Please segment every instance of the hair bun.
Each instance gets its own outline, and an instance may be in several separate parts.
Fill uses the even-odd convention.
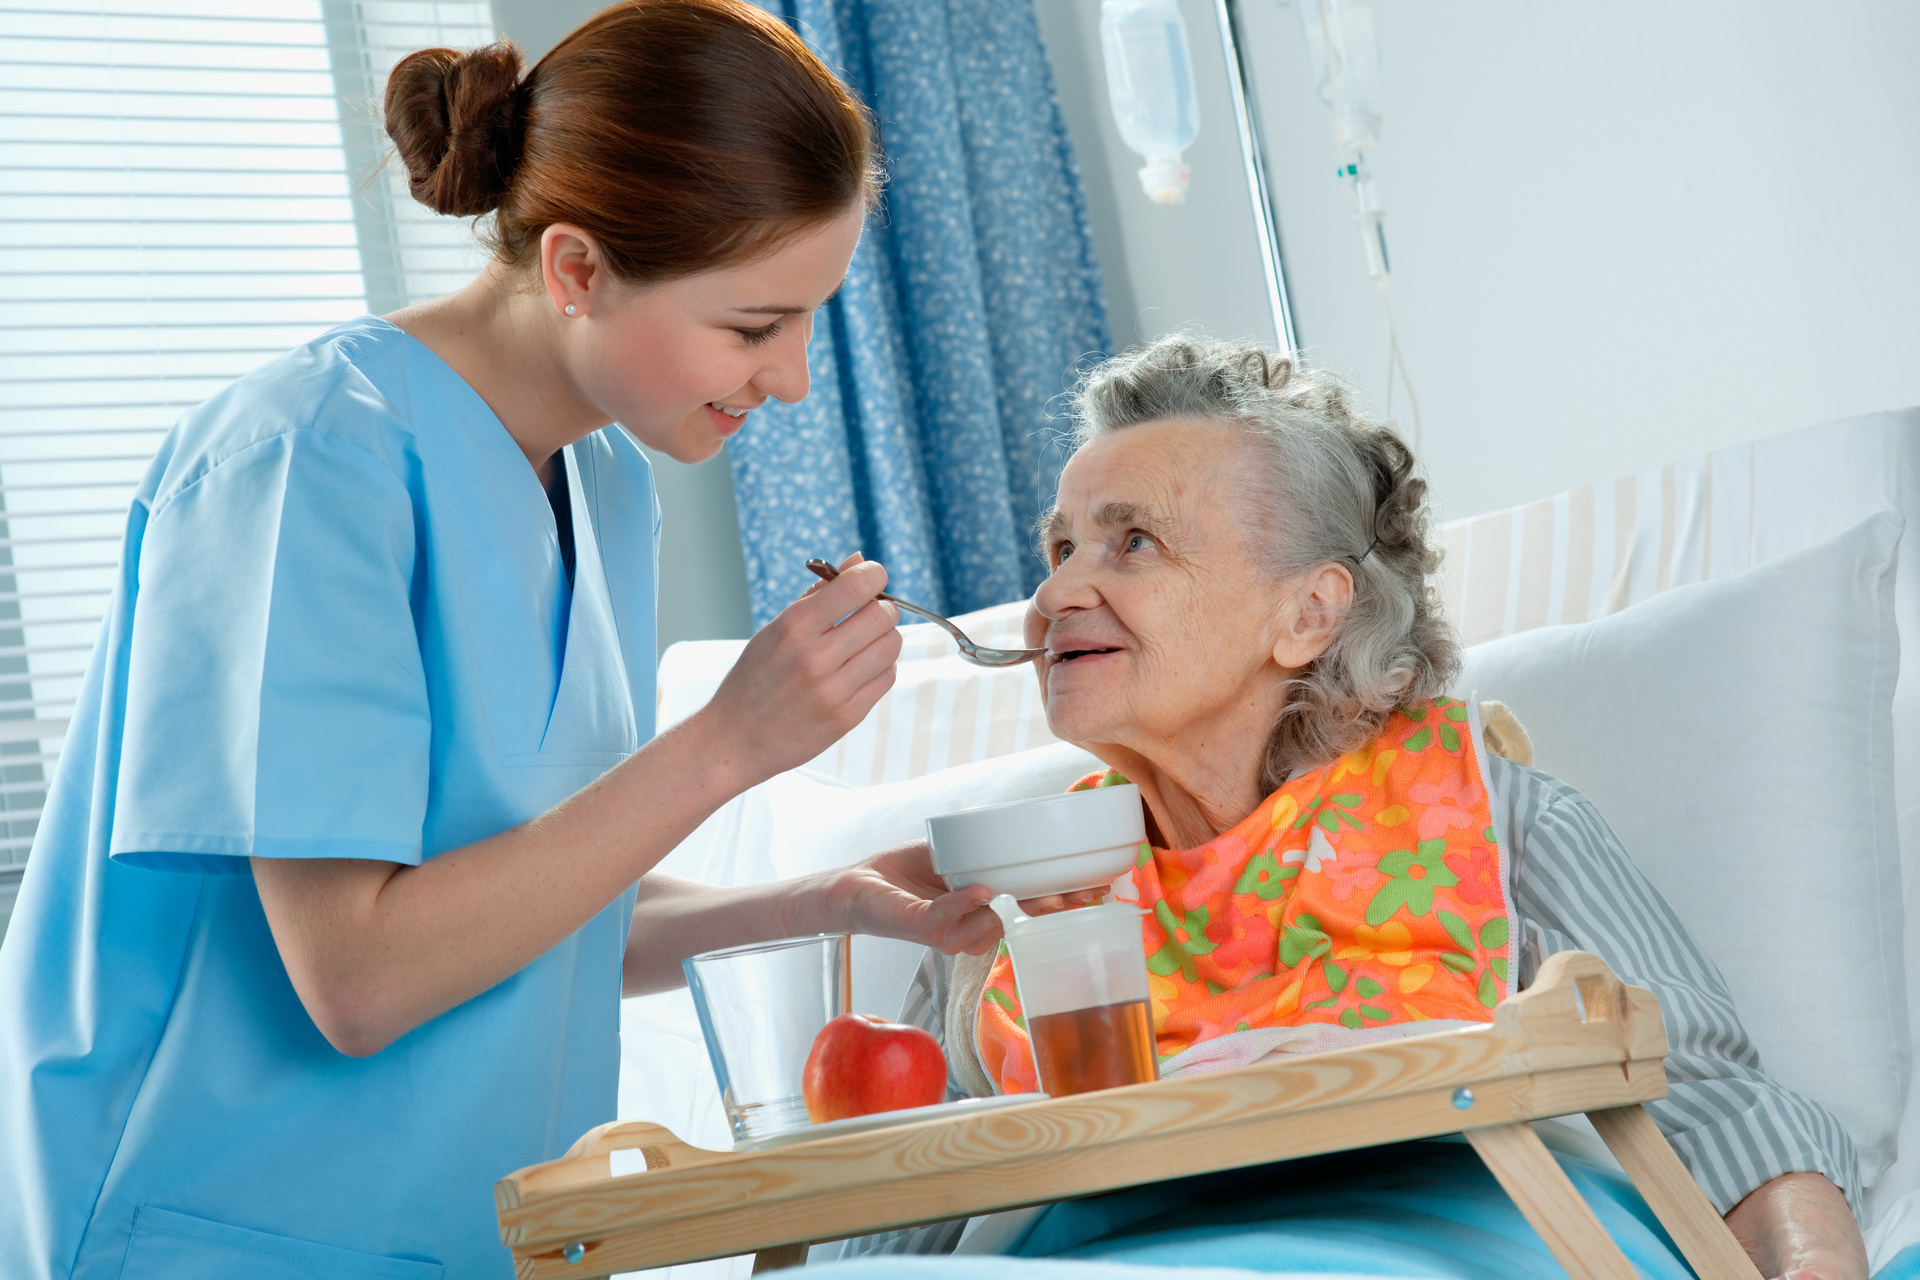
[[[439,213],[465,216],[487,213],[499,204],[519,163],[523,122],[520,54],[505,41],[464,52],[443,48],[419,50],[400,61],[389,77],[384,103],[385,125],[407,172],[412,196]]]

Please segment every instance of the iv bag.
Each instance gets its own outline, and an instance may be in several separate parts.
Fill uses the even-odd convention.
[[[1379,140],[1381,121],[1372,104],[1380,67],[1372,13],[1366,0],[1295,0],[1321,99],[1335,108],[1336,141],[1343,154],[1362,152]]]
[[[1148,161],[1138,173],[1146,193],[1157,203],[1182,203],[1188,186],[1188,170],[1180,156],[1197,138],[1199,114],[1187,35],[1177,0],[1102,0],[1100,28],[1112,110],[1124,142]]]

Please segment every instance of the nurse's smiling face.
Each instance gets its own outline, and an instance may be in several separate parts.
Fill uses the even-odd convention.
[[[809,385],[806,350],[815,311],[839,288],[861,233],[866,209],[856,204],[835,220],[802,230],[752,261],[639,288],[610,278],[598,262],[598,248],[576,228],[548,227],[543,252],[547,292],[560,316],[558,354],[568,377],[586,401],[651,447],[683,463],[710,459],[747,421],[745,414],[771,398],[790,404],[806,396]],[[570,302],[576,315],[564,317]]]

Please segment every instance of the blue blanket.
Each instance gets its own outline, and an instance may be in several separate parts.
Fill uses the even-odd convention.
[[[1469,1145],[1444,1139],[1362,1150],[1164,1182],[1050,1206],[1012,1251],[1016,1257],[872,1258],[808,1268],[810,1280],[854,1280],[881,1275],[912,1280],[1112,1280],[1138,1273],[1139,1280],[1170,1280],[1191,1271],[1193,1280],[1227,1280],[1235,1273],[1307,1273],[1320,1280],[1340,1275],[1435,1280],[1529,1280],[1566,1275]],[[1642,1275],[1652,1280],[1681,1280],[1693,1276],[1644,1202],[1623,1177],[1573,1156],[1555,1153],[1578,1189]]]
[[[1879,1270],[1874,1275],[1873,1280],[1920,1280],[1920,1245],[1911,1245],[1902,1249]]]

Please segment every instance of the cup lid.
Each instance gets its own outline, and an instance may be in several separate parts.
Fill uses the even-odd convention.
[[[1109,899],[1098,903],[1069,908],[1029,917],[1023,913],[1003,925],[1008,940],[1060,940],[1090,938],[1115,929],[1138,931],[1139,922],[1148,912],[1136,904]],[[999,906],[995,905],[994,909],[1006,919]],[[1011,895],[999,895],[1011,903]]]
[[[1139,843],[1145,839],[1145,817],[1138,786],[1128,783],[979,807],[927,818],[926,822],[935,870],[943,875],[1016,863],[1026,863]]]

